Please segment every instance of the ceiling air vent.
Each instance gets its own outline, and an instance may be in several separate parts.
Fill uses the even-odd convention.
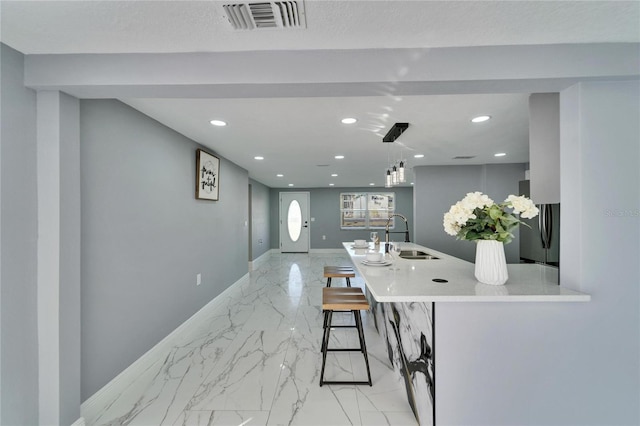
[[[242,3],[226,4],[222,6],[229,21],[234,28],[238,30],[300,28],[305,28],[306,24],[304,5],[302,0],[296,1],[281,1]]]
[[[455,160],[466,160],[471,159],[476,157],[474,156],[456,156],[452,158]]]

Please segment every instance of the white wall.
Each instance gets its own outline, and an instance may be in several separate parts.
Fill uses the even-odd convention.
[[[640,256],[640,131],[638,120],[640,113],[640,83],[634,82],[582,83],[561,92],[561,153],[562,253],[561,282],[568,287],[579,289],[592,295],[592,301],[587,303],[441,303],[436,305],[436,413],[439,425],[640,425],[640,271],[638,260]]]

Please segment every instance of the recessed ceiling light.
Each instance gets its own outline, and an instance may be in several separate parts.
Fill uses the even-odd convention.
[[[502,152],[501,153],[497,153],[493,155],[496,157],[499,157],[506,156],[506,153]]]
[[[343,159],[346,158],[342,155],[337,155],[333,158],[338,159]]]
[[[412,185],[414,185],[414,182],[409,183]]]
[[[375,186],[375,183],[369,183],[370,186]]]
[[[481,115],[483,116],[478,116],[473,118],[471,121],[474,123],[479,123],[484,122],[490,119],[492,117],[487,115]]]
[[[260,156],[255,156],[254,159],[257,160],[264,160],[264,157]]]
[[[357,119],[355,118],[347,117],[349,118],[344,118],[340,121],[344,124],[353,124],[357,122]]]
[[[334,186],[335,184],[334,183],[330,183],[329,186]]]
[[[210,123],[211,124],[215,126],[226,126],[227,124],[227,123],[221,120],[219,120],[213,119],[215,120],[211,120]]]
[[[336,177],[339,175],[337,174],[333,173],[335,174],[331,174],[331,177]]]
[[[423,158],[424,156],[424,154],[416,154],[415,153],[414,158]]]
[[[283,174],[278,174],[275,176],[279,177],[283,177]]]
[[[290,187],[294,186],[294,184],[290,183],[287,185]]]

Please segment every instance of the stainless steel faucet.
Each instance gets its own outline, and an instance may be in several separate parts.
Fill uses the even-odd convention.
[[[389,252],[389,233],[405,233],[405,242],[410,242],[408,224],[406,217],[401,214],[395,213],[389,216],[385,229],[385,252]],[[390,231],[389,228],[391,222],[394,217],[399,217],[404,221],[405,225],[405,231]]]

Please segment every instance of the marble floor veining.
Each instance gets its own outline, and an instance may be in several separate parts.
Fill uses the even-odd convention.
[[[313,254],[272,254],[250,273],[249,278],[241,281],[220,296],[218,302],[208,305],[173,341],[173,345],[153,364],[112,397],[90,417],[85,416],[86,425],[336,425],[415,425],[416,421],[408,402],[402,377],[392,370],[382,337],[375,330],[372,318],[368,312],[363,318],[373,383],[373,387],[358,385],[318,386],[321,361],[320,345],[322,336],[321,290],[325,283],[322,277],[324,265],[350,265],[347,254]],[[360,380],[367,377],[361,353],[337,352],[329,354],[325,375],[327,380]],[[357,347],[356,329],[336,329],[332,334],[332,346]],[[336,314],[333,321],[352,321],[351,314]],[[365,286],[359,276],[351,281],[354,286]],[[345,285],[343,280],[335,279],[333,285]]]

